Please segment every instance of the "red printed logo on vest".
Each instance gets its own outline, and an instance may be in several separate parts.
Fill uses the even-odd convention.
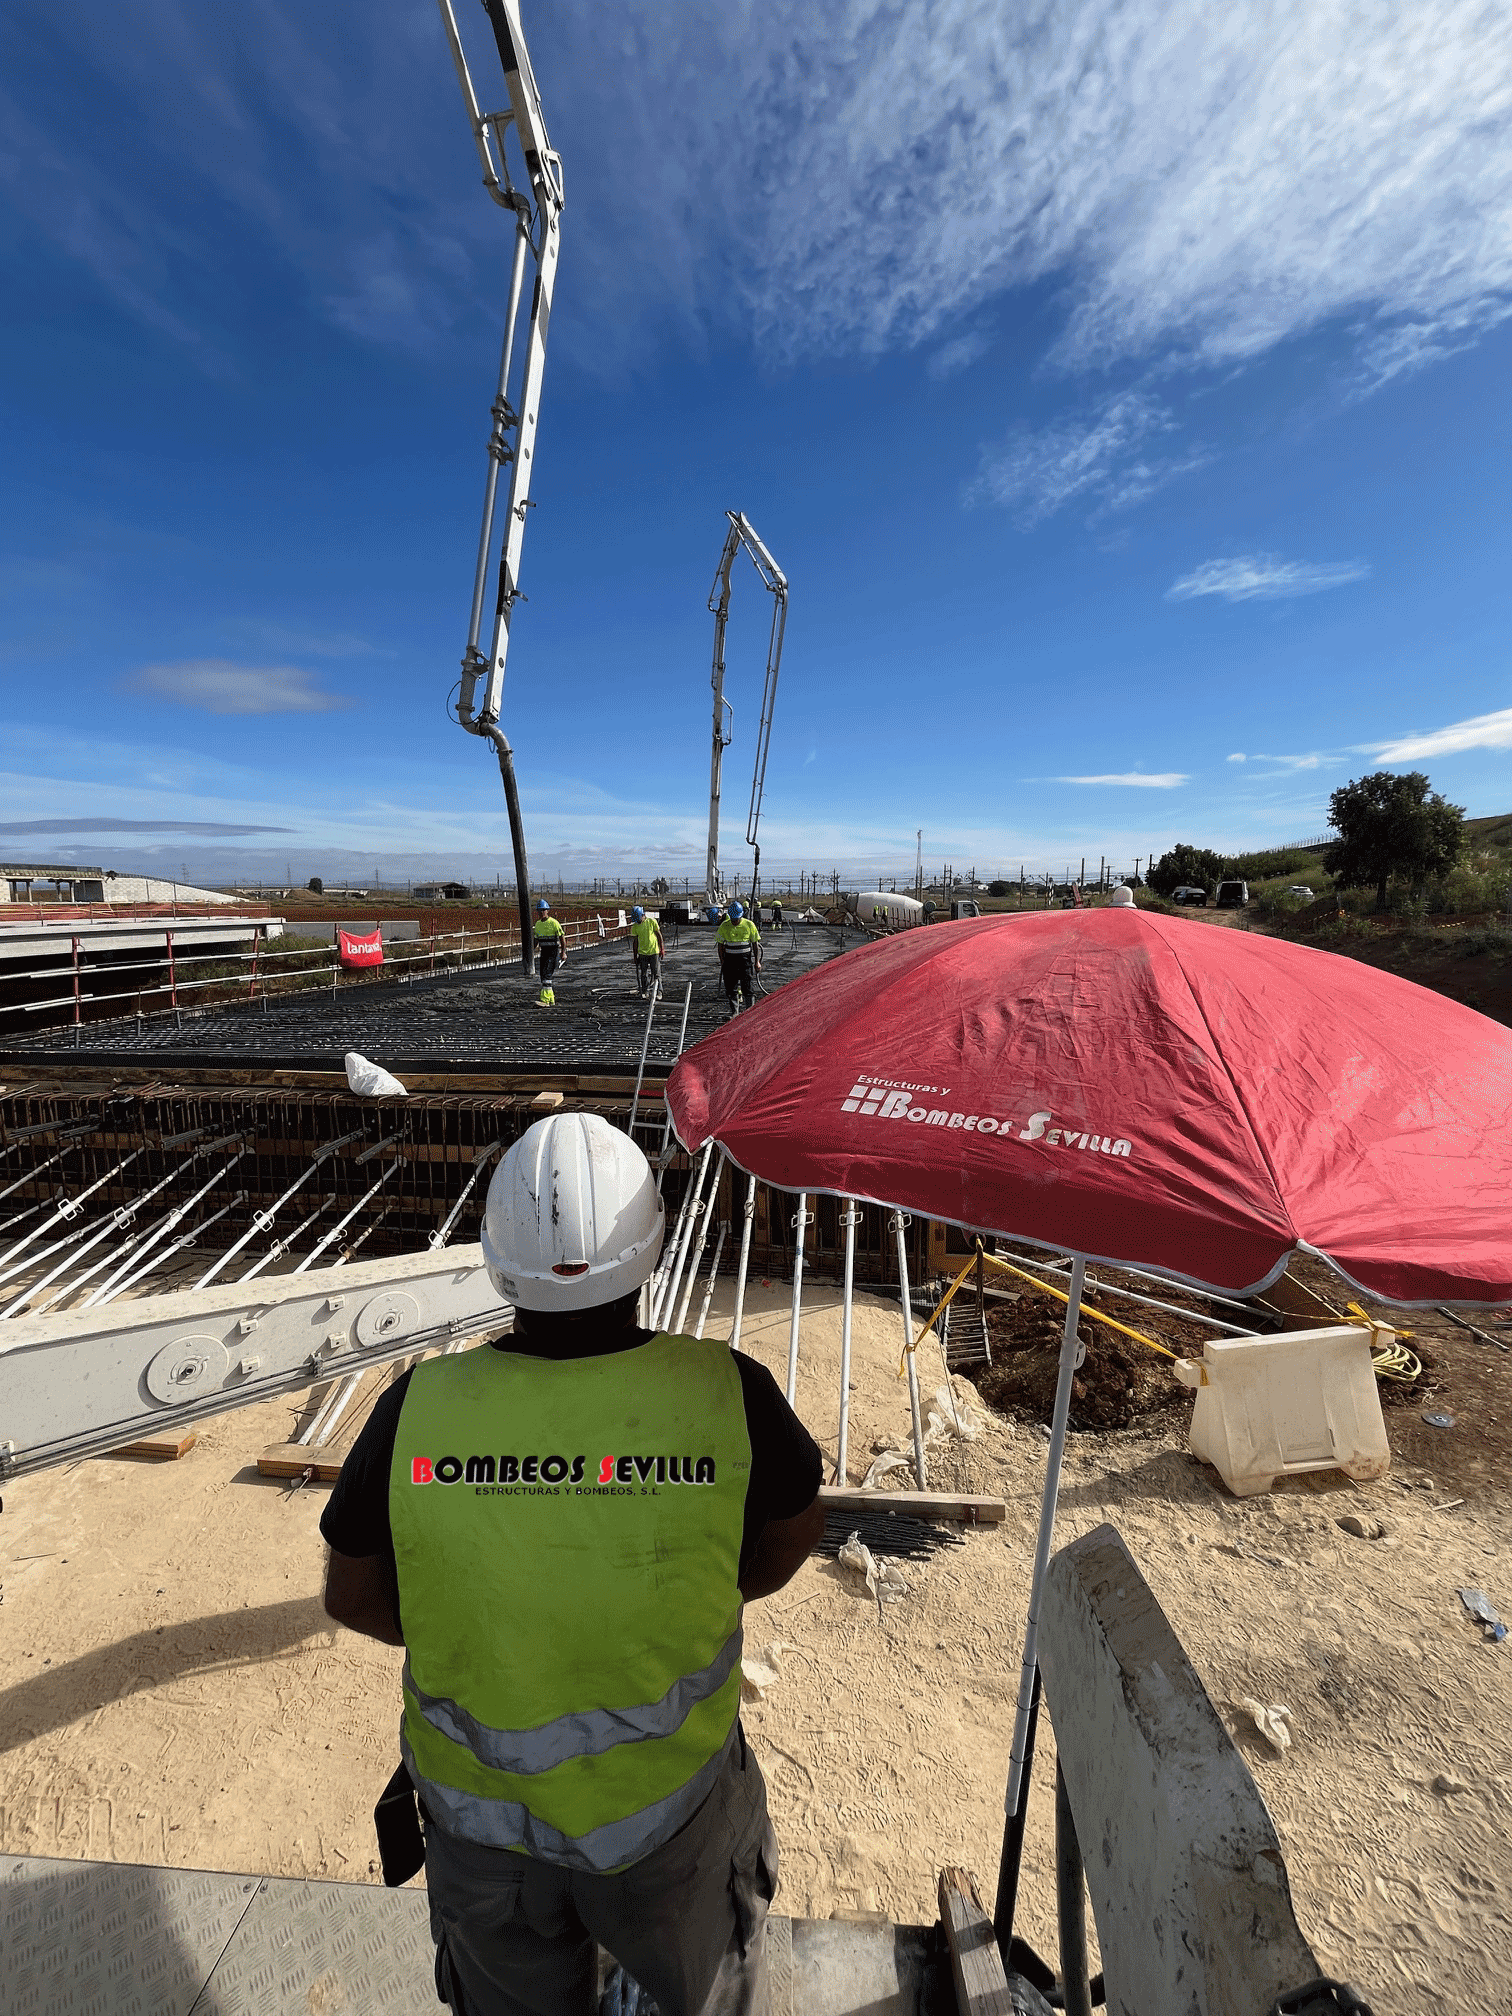
[[[611,1455],[602,1458],[598,1480],[599,1484],[608,1484],[614,1482],[615,1458]]]
[[[431,1459],[424,1457],[415,1457],[412,1461],[412,1484],[427,1484],[433,1481],[433,1468]]]

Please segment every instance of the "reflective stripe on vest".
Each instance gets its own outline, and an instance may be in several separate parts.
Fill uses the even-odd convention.
[[[479,1799],[428,1779],[418,1767],[410,1745],[401,1731],[401,1755],[429,1813],[444,1829],[484,1845],[521,1852],[557,1865],[597,1874],[613,1873],[643,1859],[665,1844],[688,1823],[714,1788],[737,1737],[733,1724],[721,1748],[681,1789],[621,1822],[608,1823],[584,1835],[568,1836],[536,1817],[525,1804],[493,1799]]]
[[[400,1413],[390,1483],[390,1510],[406,1649],[403,1754],[437,1822],[468,1838],[598,1872],[641,1859],[685,1824],[715,1779],[739,1711],[741,1634],[738,1567],[751,1455],[738,1370],[724,1344],[661,1336],[626,1352],[555,1362],[484,1348],[417,1367]]]
[[[534,1729],[498,1730],[477,1720],[457,1702],[429,1695],[415,1682],[408,1657],[404,1669],[404,1688],[429,1724],[468,1748],[477,1759],[500,1772],[529,1775],[548,1771],[571,1757],[600,1755],[620,1744],[671,1736],[681,1727],[694,1707],[719,1692],[742,1657],[744,1631],[738,1626],[711,1663],[696,1673],[680,1677],[658,1702],[637,1708],[570,1712]]]

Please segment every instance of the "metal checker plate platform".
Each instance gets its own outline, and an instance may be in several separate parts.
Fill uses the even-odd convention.
[[[311,2011],[424,2011],[436,2008],[427,1897],[423,1890],[388,1891],[373,1887],[71,1860],[0,1856],[0,2016],[198,2016],[311,2016]]]
[[[0,1855],[0,2016],[329,2016],[437,2010],[427,1895],[424,1891],[74,1860]],[[769,1920],[770,2016],[941,2016],[955,2007],[948,1976],[923,1928],[784,1919]]]

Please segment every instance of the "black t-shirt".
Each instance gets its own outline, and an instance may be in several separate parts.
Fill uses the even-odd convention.
[[[822,1459],[818,1447],[789,1406],[771,1374],[756,1360],[739,1351],[732,1354],[741,1381],[752,1460],[745,1502],[739,1574],[745,1574],[767,1522],[794,1518],[813,1502],[822,1480]],[[394,1555],[389,1508],[390,1477],[398,1422],[411,1375],[408,1371],[382,1393],[342,1467],[320,1521],[321,1535],[336,1552],[351,1557],[384,1557],[394,1585]],[[632,1328],[617,1349],[633,1349],[649,1340],[653,1332]],[[490,1347],[532,1355],[525,1338],[509,1337]]]

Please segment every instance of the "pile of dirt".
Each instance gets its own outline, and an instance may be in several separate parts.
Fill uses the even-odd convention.
[[[1189,1404],[1189,1392],[1176,1381],[1170,1359],[1084,1314],[1078,1333],[1087,1354],[1073,1381],[1069,1425],[1073,1432],[1124,1428],[1177,1415]],[[1026,1423],[1050,1422],[1053,1407],[1062,1337],[1063,1305],[1027,1289],[1018,1301],[989,1304],[988,1329],[993,1362],[990,1367],[974,1368],[975,1382],[984,1400],[998,1413]],[[1207,1330],[1158,1312],[1159,1330],[1123,1314],[1119,1318],[1183,1355],[1198,1355]]]

